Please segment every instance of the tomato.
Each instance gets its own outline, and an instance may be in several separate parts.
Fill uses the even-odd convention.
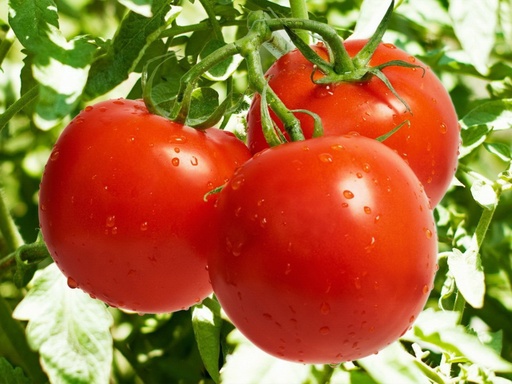
[[[40,223],[43,236],[54,260],[66,276],[71,287],[77,287],[112,306],[139,312],[167,312],[187,308],[211,294],[206,267],[207,253],[216,234],[212,221],[216,196],[204,200],[205,193],[223,184],[231,177],[235,169],[250,157],[249,149],[233,135],[213,128],[201,131],[172,122],[160,116],[150,114],[141,100],[109,100],[86,108],[64,130],[56,143],[45,169],[40,188]]]
[[[402,126],[400,130],[386,140],[385,144],[392,148],[407,161],[423,184],[433,207],[441,200],[450,184],[456,169],[459,143],[459,127],[456,112],[449,95],[436,75],[423,63],[391,44],[380,44],[370,62],[371,67],[393,60],[401,60],[424,68],[411,68],[392,66],[385,68],[383,72],[399,95],[410,106],[410,112],[381,80],[374,76],[367,82],[347,82],[328,85],[315,85],[310,79],[314,66],[296,49],[278,59],[266,73],[270,86],[289,109],[308,109],[321,117],[325,135],[336,135],[356,131],[362,135],[374,138],[381,136],[406,121],[410,123]],[[253,154],[269,146],[262,135],[260,112],[260,96],[255,96],[248,115],[248,144]],[[312,136],[314,119],[305,113],[295,113],[307,138]],[[353,56],[361,49],[366,41],[360,40],[348,41],[344,43],[348,53]],[[317,44],[314,48],[322,57],[327,57],[325,46]],[[321,77],[321,73],[317,71],[315,77]],[[279,126],[278,118],[273,115]]]
[[[214,291],[225,312],[238,329],[257,346],[276,357],[303,363],[336,363],[361,358],[378,351],[400,337],[412,324],[429,296],[436,268],[437,245],[434,221],[425,192],[415,174],[397,154],[380,142],[361,136],[326,136],[305,141],[288,143],[260,152],[238,169],[221,192],[217,202],[220,232],[219,242],[209,258],[209,272]]]

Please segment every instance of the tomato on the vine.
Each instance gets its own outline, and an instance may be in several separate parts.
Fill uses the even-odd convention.
[[[266,74],[270,86],[290,110],[306,109],[317,114],[322,120],[325,135],[337,135],[355,131],[367,137],[376,138],[387,133],[406,122],[399,130],[386,140],[385,144],[392,148],[409,164],[423,184],[433,206],[437,205],[448,188],[456,169],[459,143],[459,128],[457,115],[449,95],[438,78],[424,63],[391,44],[380,43],[368,64],[374,67],[390,61],[400,60],[420,67],[388,66],[382,70],[401,100],[378,77],[372,76],[368,81],[344,82],[327,85],[317,85],[310,79],[314,70],[313,65],[296,49],[279,58],[269,69]],[[253,154],[268,147],[262,132],[260,110],[260,98],[257,94],[253,100],[248,116],[248,144]],[[308,114],[296,112],[306,138],[311,138],[313,131],[313,118]],[[354,56],[366,44],[365,40],[348,40],[343,43],[350,56]],[[323,44],[311,47],[325,59],[328,54]],[[313,77],[318,78],[323,76],[318,69]],[[281,122],[272,114],[274,120],[282,128]]]
[[[68,279],[68,283],[111,305],[139,312],[167,312],[187,308],[212,293],[206,267],[207,254],[217,234],[212,220],[216,195],[211,195],[205,200],[205,194],[226,182],[237,168],[250,157],[249,149],[231,133],[212,128],[200,131],[149,113],[141,100],[109,100],[86,108],[63,131],[54,148],[45,169],[40,188],[40,224],[44,239],[53,258]]]
[[[209,272],[214,291],[225,312],[239,330],[261,349],[279,358],[306,363],[335,363],[357,359],[376,352],[397,339],[409,328],[425,304],[432,286],[436,268],[437,246],[435,224],[426,194],[416,175],[398,155],[378,141],[361,136],[325,136],[305,141],[285,144],[260,152],[239,168],[221,192],[217,201],[220,235],[217,247],[209,258]]]

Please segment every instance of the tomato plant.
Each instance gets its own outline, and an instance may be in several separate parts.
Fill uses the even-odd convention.
[[[398,64],[385,67],[382,71],[395,90],[396,94],[378,77],[372,76],[364,81],[349,81],[332,84],[317,84],[312,80],[322,79],[322,73],[296,49],[276,60],[266,73],[269,85],[282,100],[285,105],[292,110],[305,109],[315,113],[321,118],[325,135],[337,135],[355,131],[372,138],[376,138],[389,132],[405,122],[401,128],[386,140],[385,144],[397,151],[410,165],[424,185],[433,206],[437,205],[448,188],[457,166],[457,152],[460,140],[457,115],[447,91],[431,69],[420,61],[394,45],[382,43],[378,46],[369,63],[372,67],[395,61],[402,61],[418,67],[405,67]],[[260,97],[255,95],[248,116],[248,144],[253,154],[268,146],[262,131]],[[314,120],[309,114],[296,112],[305,136],[309,138],[313,136]],[[368,40],[348,40],[343,43],[349,55],[354,56],[364,47]],[[327,48],[322,44],[312,46],[322,57],[327,58]],[[282,127],[282,123],[274,116],[274,120]]]
[[[375,353],[405,333],[423,307],[432,287],[436,264],[437,246],[435,225],[423,187],[405,162],[391,150],[375,140],[360,136],[326,136],[307,141],[290,143],[260,152],[238,170],[222,191],[217,202],[220,218],[219,246],[209,259],[209,270],[213,287],[219,301],[233,323],[255,344],[272,355],[297,362],[318,363],[337,363],[356,359]]]
[[[187,308],[203,299],[211,293],[206,267],[206,256],[213,240],[217,235],[212,220],[215,195],[210,195],[207,202],[204,198],[205,194],[228,180],[235,168],[249,158],[247,147],[232,134],[212,128],[203,132],[174,123],[162,117],[150,114],[141,100],[108,100],[86,108],[65,129],[53,148],[41,182],[40,197],[40,222],[43,235],[52,256],[59,267],[68,278],[68,284],[73,288],[77,287],[110,305],[140,312],[167,312]]]

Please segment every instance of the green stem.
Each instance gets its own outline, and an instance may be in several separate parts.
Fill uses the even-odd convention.
[[[334,65],[334,70],[337,74],[341,74],[349,72],[353,72],[355,68],[351,58],[345,48],[341,39],[337,33],[336,30],[326,24],[312,20],[294,19],[291,18],[287,19],[277,19],[267,20],[266,22],[268,26],[272,31],[284,29],[284,26],[288,27],[292,29],[307,30],[316,33],[322,37],[325,42],[331,49],[333,56],[332,60]]]
[[[200,62],[189,70],[180,80],[180,87],[174,107],[170,114],[170,119],[183,124],[186,120],[190,108],[191,96],[197,81],[203,74],[216,65],[239,52],[239,47],[234,43],[226,45],[207,56]]]
[[[7,253],[15,252],[24,242],[9,211],[5,202],[5,198],[4,194],[2,190],[0,190],[0,236],[4,239]]]
[[[305,0],[290,0],[291,14],[292,18],[300,19],[304,19],[304,20],[309,18],[306,2]],[[310,34],[306,31],[299,31],[298,35],[305,43],[310,44]]]
[[[260,94],[264,92],[266,93],[266,97],[274,112],[282,122],[292,141],[299,141],[305,139],[299,121],[296,117],[284,104],[270,87],[266,87],[266,83],[263,70],[261,66],[261,62],[259,52],[255,50],[248,52],[247,61],[247,66],[252,87]]]
[[[0,295],[0,338],[2,341],[0,344],[0,356],[4,356],[8,358],[13,365],[21,367],[33,383],[44,383],[48,381],[47,377],[42,370],[39,361],[39,356],[30,347],[25,336],[25,331],[22,325],[12,317],[12,311],[9,305],[4,298]]]
[[[10,119],[20,111],[28,104],[34,100],[38,96],[39,90],[39,86],[36,85],[32,88],[26,92],[15,102],[2,114],[0,116],[0,130],[2,130],[4,126],[6,126]]]
[[[216,16],[213,5],[211,4],[210,0],[200,0],[201,3],[207,14],[209,18],[209,23],[210,23],[214,33],[217,40],[219,40],[223,41],[224,40],[220,24]]]
[[[0,44],[0,66],[3,62],[3,61],[7,55],[7,53],[10,49],[14,42],[15,36],[11,28],[6,34],[6,37],[2,41]]]

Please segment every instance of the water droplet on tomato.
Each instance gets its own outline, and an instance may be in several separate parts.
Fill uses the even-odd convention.
[[[198,161],[197,157],[193,156],[192,155],[190,162],[192,166],[196,166],[198,165]]]
[[[172,158],[171,162],[173,166],[179,166],[180,162],[179,158],[175,157],[173,158]]]
[[[343,196],[348,199],[350,199],[354,198],[354,194],[352,192],[348,190],[344,190],[343,192]]]
[[[332,155],[328,153],[322,153],[318,155],[319,160],[324,163],[332,163],[333,161]]]
[[[326,326],[319,328],[319,331],[322,336],[323,335],[328,335],[330,332],[330,328]]]
[[[111,215],[106,218],[106,223],[105,225],[110,228],[114,227],[115,225],[115,219],[116,219],[115,215]]]
[[[440,126],[440,133],[442,134],[446,134],[447,130],[447,127],[445,123],[442,123]]]
[[[113,102],[113,103],[119,105],[123,105],[125,104],[123,100],[119,99],[118,99],[114,101]]]
[[[42,204],[41,203],[40,207],[42,211],[46,211],[47,209],[46,205]]]
[[[260,221],[260,225],[262,228],[266,226],[267,222],[267,219],[265,218],[261,218]]]
[[[146,231],[148,228],[148,222],[146,221],[142,223],[141,222],[140,229],[142,231]]]
[[[365,173],[369,173],[371,169],[370,165],[367,163],[363,163],[363,170]]]
[[[342,208],[345,208],[349,207],[349,204],[345,202],[344,202],[341,204]]]
[[[394,44],[390,43],[383,43],[383,47],[384,46],[387,48],[392,49],[396,49],[396,46]]]
[[[93,106],[88,106],[84,108],[85,112],[89,112],[93,110]]]
[[[180,151],[181,151],[179,147],[175,147],[174,150],[175,153],[180,153]]]
[[[433,235],[431,230],[427,228],[424,228],[424,231],[427,238],[428,239],[432,238],[432,234]]]
[[[423,290],[423,294],[427,294],[429,293],[429,289],[428,285],[424,285]]]
[[[412,63],[416,62],[416,58],[412,56],[410,56],[409,55],[408,60]]]
[[[79,287],[79,285],[72,277],[68,277],[67,280],[67,284],[71,289],[75,289]]]
[[[324,302],[321,305],[320,310],[321,314],[326,315],[330,313],[331,309],[330,305],[328,303]]]
[[[332,149],[336,151],[344,150],[345,149],[343,145],[341,144],[335,144],[331,146],[331,150]]]
[[[187,138],[183,136],[172,136],[170,140],[170,142],[179,143],[185,143],[187,140]]]
[[[242,186],[245,181],[245,179],[243,176],[239,175],[238,176],[234,176],[236,177],[231,181],[231,187],[233,190],[237,190]]]
[[[364,206],[364,212],[367,214],[371,214],[372,211],[370,207],[366,206]]]
[[[111,233],[114,235],[116,235],[118,231],[118,228],[114,226],[111,230]]]
[[[361,279],[358,277],[357,276],[354,280],[354,285],[357,290],[361,289],[362,288]]]
[[[362,173],[358,172],[357,171],[356,176],[357,178],[361,179],[363,177]]]
[[[58,158],[60,154],[60,152],[58,150],[54,149],[51,154],[50,159],[52,161],[56,161]]]

